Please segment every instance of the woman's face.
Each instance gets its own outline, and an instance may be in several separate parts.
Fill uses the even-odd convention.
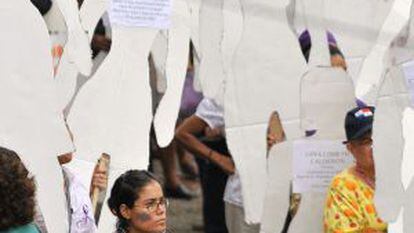
[[[161,186],[158,182],[152,181],[139,192],[139,199],[136,200],[133,207],[131,208],[124,206],[121,211],[125,218],[129,220],[130,224],[130,233],[160,233],[165,232],[166,228],[166,200],[163,193]]]

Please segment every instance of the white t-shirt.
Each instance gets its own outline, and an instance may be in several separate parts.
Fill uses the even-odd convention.
[[[88,190],[79,179],[75,173],[73,173],[69,167],[63,165],[62,167],[65,179],[66,179],[66,190],[68,198],[69,209],[69,213],[70,233],[93,233],[97,232],[97,230],[94,219],[92,206]]]
[[[204,121],[205,121],[208,126],[213,129],[220,129],[224,128],[224,119],[223,110],[222,106],[218,105],[213,99],[208,98],[204,98],[200,103],[197,108],[195,115]],[[227,182],[224,194],[224,201],[231,204],[243,207],[241,184],[240,178],[237,169],[234,175],[229,176]]]

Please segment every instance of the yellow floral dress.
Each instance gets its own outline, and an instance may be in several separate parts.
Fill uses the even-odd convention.
[[[352,173],[349,168],[335,176],[328,191],[324,212],[324,225],[325,233],[356,233],[387,232],[387,224],[382,221],[377,215],[373,201],[373,196],[374,190],[363,181]]]

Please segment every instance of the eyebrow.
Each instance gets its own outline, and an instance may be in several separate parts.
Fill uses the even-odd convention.
[[[162,197],[156,198],[150,198],[143,201],[144,202],[148,203],[151,202],[157,201],[161,199],[165,199],[165,198],[163,195]]]

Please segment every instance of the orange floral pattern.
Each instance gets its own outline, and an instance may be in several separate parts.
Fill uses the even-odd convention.
[[[324,212],[324,223],[325,233],[358,233],[381,232],[387,232],[387,224],[382,221],[377,215],[373,201],[374,190],[364,182],[354,175],[348,169],[334,177],[334,178],[329,189]]]

